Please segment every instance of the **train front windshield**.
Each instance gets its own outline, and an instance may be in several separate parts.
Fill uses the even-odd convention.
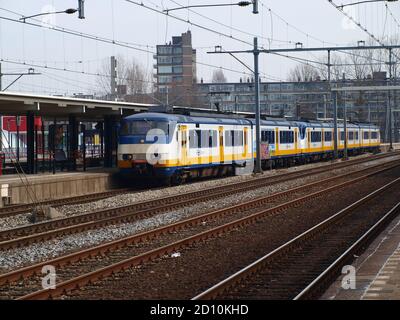
[[[120,132],[121,136],[146,136],[149,132],[151,130],[158,129],[164,131],[165,134],[168,135],[169,129],[169,122],[153,121],[141,120],[137,120],[139,121],[125,121],[122,125],[121,130]]]

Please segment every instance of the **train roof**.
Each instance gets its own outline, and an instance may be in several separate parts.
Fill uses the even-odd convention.
[[[249,125],[250,121],[246,119],[240,118],[224,118],[214,117],[216,118],[206,117],[191,116],[176,114],[154,113],[141,113],[137,114],[124,118],[127,120],[144,120],[144,119],[148,120],[157,121],[168,121],[180,123],[192,123],[213,124],[238,125]]]
[[[237,118],[233,118],[198,116],[191,116],[178,114],[158,113],[141,113],[129,116],[123,119],[133,121],[142,120],[159,121],[183,123],[192,123],[236,125],[247,125],[251,124],[255,125],[255,119]],[[283,126],[290,127],[294,126],[298,127],[302,126],[314,128],[333,128],[334,125],[333,121],[307,121],[297,120],[275,119],[261,119],[261,125],[270,126]],[[347,128],[378,128],[377,126],[367,123],[348,123]],[[343,122],[339,122],[337,127],[342,128],[343,126]]]

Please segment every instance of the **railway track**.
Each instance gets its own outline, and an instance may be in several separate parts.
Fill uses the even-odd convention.
[[[65,205],[80,204],[103,199],[109,197],[130,191],[130,189],[118,189],[100,193],[94,193],[80,196],[42,201],[35,204],[38,206],[51,206],[55,207]],[[300,173],[311,174],[321,172],[326,169],[329,170],[332,168],[342,168],[362,163],[368,161],[378,160],[379,159],[399,155],[400,153],[396,151],[389,154],[387,153],[370,156],[368,158],[356,159],[350,160],[346,162],[337,163],[319,167],[302,170],[299,172],[280,174],[272,177],[281,178],[285,176],[289,178],[291,176],[295,176]],[[31,212],[34,207],[34,204],[18,204],[0,208],[0,219],[11,216]],[[260,180],[264,180],[265,178],[260,178]],[[258,180],[256,179],[252,181]]]
[[[130,222],[145,218],[198,203],[228,196],[238,193],[273,185],[286,181],[307,177],[313,174],[318,174],[329,170],[338,169],[387,157],[391,157],[396,154],[374,156],[372,159],[358,159],[343,163],[308,169],[303,171],[269,177],[263,177],[248,181],[236,183],[175,195],[140,202],[130,205],[96,211],[64,218],[42,222],[38,223],[0,231],[0,250],[2,250],[24,246],[34,243],[48,240],[60,236],[64,236],[110,225]],[[338,176],[332,180],[348,177],[348,173]],[[365,172],[371,169],[366,168],[359,172]],[[331,180],[327,178],[326,183]]]
[[[26,299],[44,299],[58,296],[82,286],[125,269],[159,258],[195,243],[208,239],[255,222],[266,217],[280,213],[290,208],[330,193],[334,191],[364,180],[380,173],[396,168],[398,164],[391,164],[359,177],[327,187],[327,181],[321,181],[320,186],[326,186],[320,190],[311,189],[311,186],[301,188],[303,193],[309,194],[299,196],[300,188],[296,188],[282,193],[260,198],[238,205],[181,221],[177,223],[84,250],[14,271],[0,276],[0,296],[15,297]],[[52,265],[61,270],[60,278],[62,282],[58,284],[56,290],[37,290],[40,279],[39,275],[44,265]],[[185,228],[196,228],[196,226],[202,226],[204,222],[214,221],[219,219],[211,229],[204,231],[204,227],[199,228],[183,239]],[[157,242],[149,246],[140,248],[135,255],[133,248],[138,244],[151,241]],[[175,240],[165,246],[165,239],[158,238],[169,234],[175,235]],[[265,205],[275,199],[283,199],[281,204],[266,209]],[[239,215],[229,221],[220,218],[234,216]],[[289,200],[283,196],[291,196],[295,199]]]
[[[0,219],[8,217],[31,212],[34,208],[35,205],[40,207],[47,206],[51,206],[56,207],[66,205],[81,204],[103,199],[131,191],[131,189],[126,188],[122,188],[98,193],[94,193],[78,196],[51,200],[41,201],[34,204],[22,204],[7,206],[0,209]]]
[[[352,262],[355,254],[359,254],[388,224],[396,215],[400,214],[400,204],[397,199],[400,177],[394,180],[352,204],[261,258],[202,293],[193,298],[193,300],[224,299],[230,300],[251,299],[317,299],[341,273],[342,268]],[[370,208],[379,208],[383,201],[390,198],[393,203],[388,211],[377,210],[371,212]]]

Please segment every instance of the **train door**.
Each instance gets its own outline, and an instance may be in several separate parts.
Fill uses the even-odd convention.
[[[244,141],[243,145],[244,147],[242,156],[244,161],[247,157],[248,145],[248,128],[244,128]]]
[[[299,131],[298,136],[299,146],[301,153],[307,152],[306,151],[307,146],[306,135],[306,127],[304,124],[300,124],[298,129]]]
[[[187,139],[187,135],[188,129],[186,125],[182,125],[180,126],[181,144],[181,164],[183,165],[187,165],[188,159],[188,152]]]
[[[225,162],[224,151],[224,129],[221,125],[218,129],[219,135],[219,148],[220,158],[220,162],[223,163]]]
[[[275,129],[275,154],[278,155],[279,155],[280,148],[280,144],[279,129],[277,126]]]

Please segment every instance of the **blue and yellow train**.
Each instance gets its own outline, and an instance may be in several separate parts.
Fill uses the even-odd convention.
[[[253,165],[255,156],[255,123],[254,119],[236,118],[224,118],[201,116],[196,117],[176,114],[154,113],[141,113],[126,118],[122,121],[119,140],[118,157],[118,166],[122,172],[136,175],[147,176],[159,179],[171,180],[178,183],[188,178],[193,177],[225,175]],[[324,121],[292,121],[273,119],[261,120],[261,147],[262,163],[264,168],[277,165],[288,165],[331,158],[333,154],[334,144],[333,140],[334,128],[332,122]],[[347,125],[347,142],[349,154],[358,154],[369,151],[378,151],[380,144],[380,132],[378,127],[370,124],[351,123]],[[343,153],[345,141],[345,135],[343,123],[339,123],[338,132],[338,144],[339,152]]]

